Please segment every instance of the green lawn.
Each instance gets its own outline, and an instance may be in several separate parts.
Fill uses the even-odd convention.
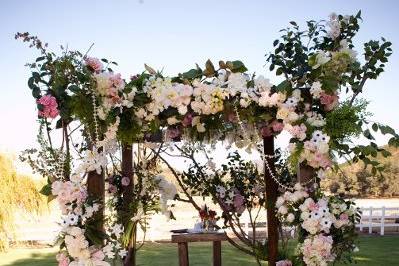
[[[382,237],[370,236],[372,237],[362,236],[359,241],[359,246],[360,250],[356,255],[357,265],[362,266],[378,266],[399,265],[399,236],[386,236]],[[46,249],[16,249],[12,250],[6,254],[0,254],[0,266],[6,266],[12,265],[19,266],[45,266],[56,265],[54,257],[55,249],[48,248]],[[152,243],[144,246],[144,248],[139,252],[138,265],[169,266],[178,265],[177,248],[174,244],[162,244]],[[223,246],[223,264],[229,266],[249,266],[256,265],[252,258],[235,249],[226,243]],[[211,256],[212,252],[210,244],[202,243],[196,243],[190,245],[189,249],[190,253],[190,266],[201,265],[211,265]]]

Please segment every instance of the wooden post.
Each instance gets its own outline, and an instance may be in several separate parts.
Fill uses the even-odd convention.
[[[221,241],[213,241],[213,266],[220,266],[222,265],[221,250]]]
[[[132,203],[134,195],[133,164],[133,154],[132,150],[133,146],[130,144],[122,144],[122,150],[121,171],[123,177],[128,177],[130,181],[128,186],[124,187],[123,193],[122,214],[121,212],[123,226],[125,226],[128,224],[132,210],[130,210],[130,204]],[[135,236],[130,239],[128,249],[128,253],[124,261],[124,266],[136,266],[136,257]],[[133,234],[136,234],[135,228]]]
[[[95,171],[92,171],[88,173],[87,184],[87,188],[89,197],[93,198],[97,200],[98,200],[101,205],[99,211],[94,214],[95,221],[97,221],[97,228],[98,230],[103,231],[104,229],[103,225],[104,219],[104,214],[105,192],[105,180],[103,174],[99,174]]]
[[[187,242],[179,242],[178,244],[179,262],[179,266],[189,266],[188,248],[188,246]]]
[[[313,167],[304,164],[300,164],[299,166],[298,177],[299,182],[305,186],[303,187],[306,187],[312,190],[313,188],[314,182],[312,182],[312,178],[313,179],[315,175],[315,171]]]
[[[278,234],[278,230],[279,222],[276,216],[275,204],[277,199],[278,193],[278,185],[273,179],[271,174],[265,165],[264,178],[266,191],[267,217],[268,243],[268,266],[275,266],[276,264],[278,253],[278,241],[279,237]],[[264,155],[274,155],[274,137],[270,136],[263,139],[264,147]],[[275,174],[274,159],[270,158],[265,158],[267,161],[271,171]]]

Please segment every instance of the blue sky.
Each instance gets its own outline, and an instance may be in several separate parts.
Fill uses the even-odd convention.
[[[33,60],[38,54],[13,38],[15,32],[29,32],[49,43],[49,47],[57,51],[60,44],[85,52],[93,42],[92,56],[109,58],[119,63],[117,70],[127,79],[129,75],[142,71],[144,62],[157,69],[164,69],[165,74],[175,74],[189,69],[196,63],[202,64],[209,58],[216,62],[220,59],[241,59],[251,71],[275,80],[274,75],[265,68],[265,53],[271,50],[273,40],[279,36],[279,30],[287,25],[292,19],[303,25],[304,21],[312,19],[325,19],[332,11],[343,14],[354,14],[361,8],[364,21],[356,40],[359,50],[363,42],[383,36],[392,41],[394,51],[386,70],[377,81],[371,81],[366,84],[364,97],[370,101],[370,111],[374,113],[373,120],[384,122],[399,130],[399,115],[398,106],[399,92],[396,87],[399,74],[399,17],[399,1],[320,1],[324,4],[317,4],[313,1],[159,1],[154,0],[106,1],[0,1],[0,71],[2,79],[0,102],[0,150],[8,150],[17,151],[34,145],[36,130],[36,113],[34,101],[26,84],[30,72],[23,64]],[[386,139],[378,138],[379,144],[383,144]]]

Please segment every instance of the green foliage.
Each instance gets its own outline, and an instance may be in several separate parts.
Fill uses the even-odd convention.
[[[338,107],[332,111],[326,114],[326,123],[325,130],[332,140],[339,142],[350,138],[359,136],[362,132],[362,123],[368,116],[366,109],[368,103],[364,101],[357,101],[353,106],[348,102],[344,102]]]

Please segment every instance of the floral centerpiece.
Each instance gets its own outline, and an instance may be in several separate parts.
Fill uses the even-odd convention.
[[[216,222],[216,215],[217,215],[216,211],[212,210],[206,205],[204,205],[199,211],[199,215],[201,220],[202,226],[203,231],[206,232],[214,231],[215,230]]]

